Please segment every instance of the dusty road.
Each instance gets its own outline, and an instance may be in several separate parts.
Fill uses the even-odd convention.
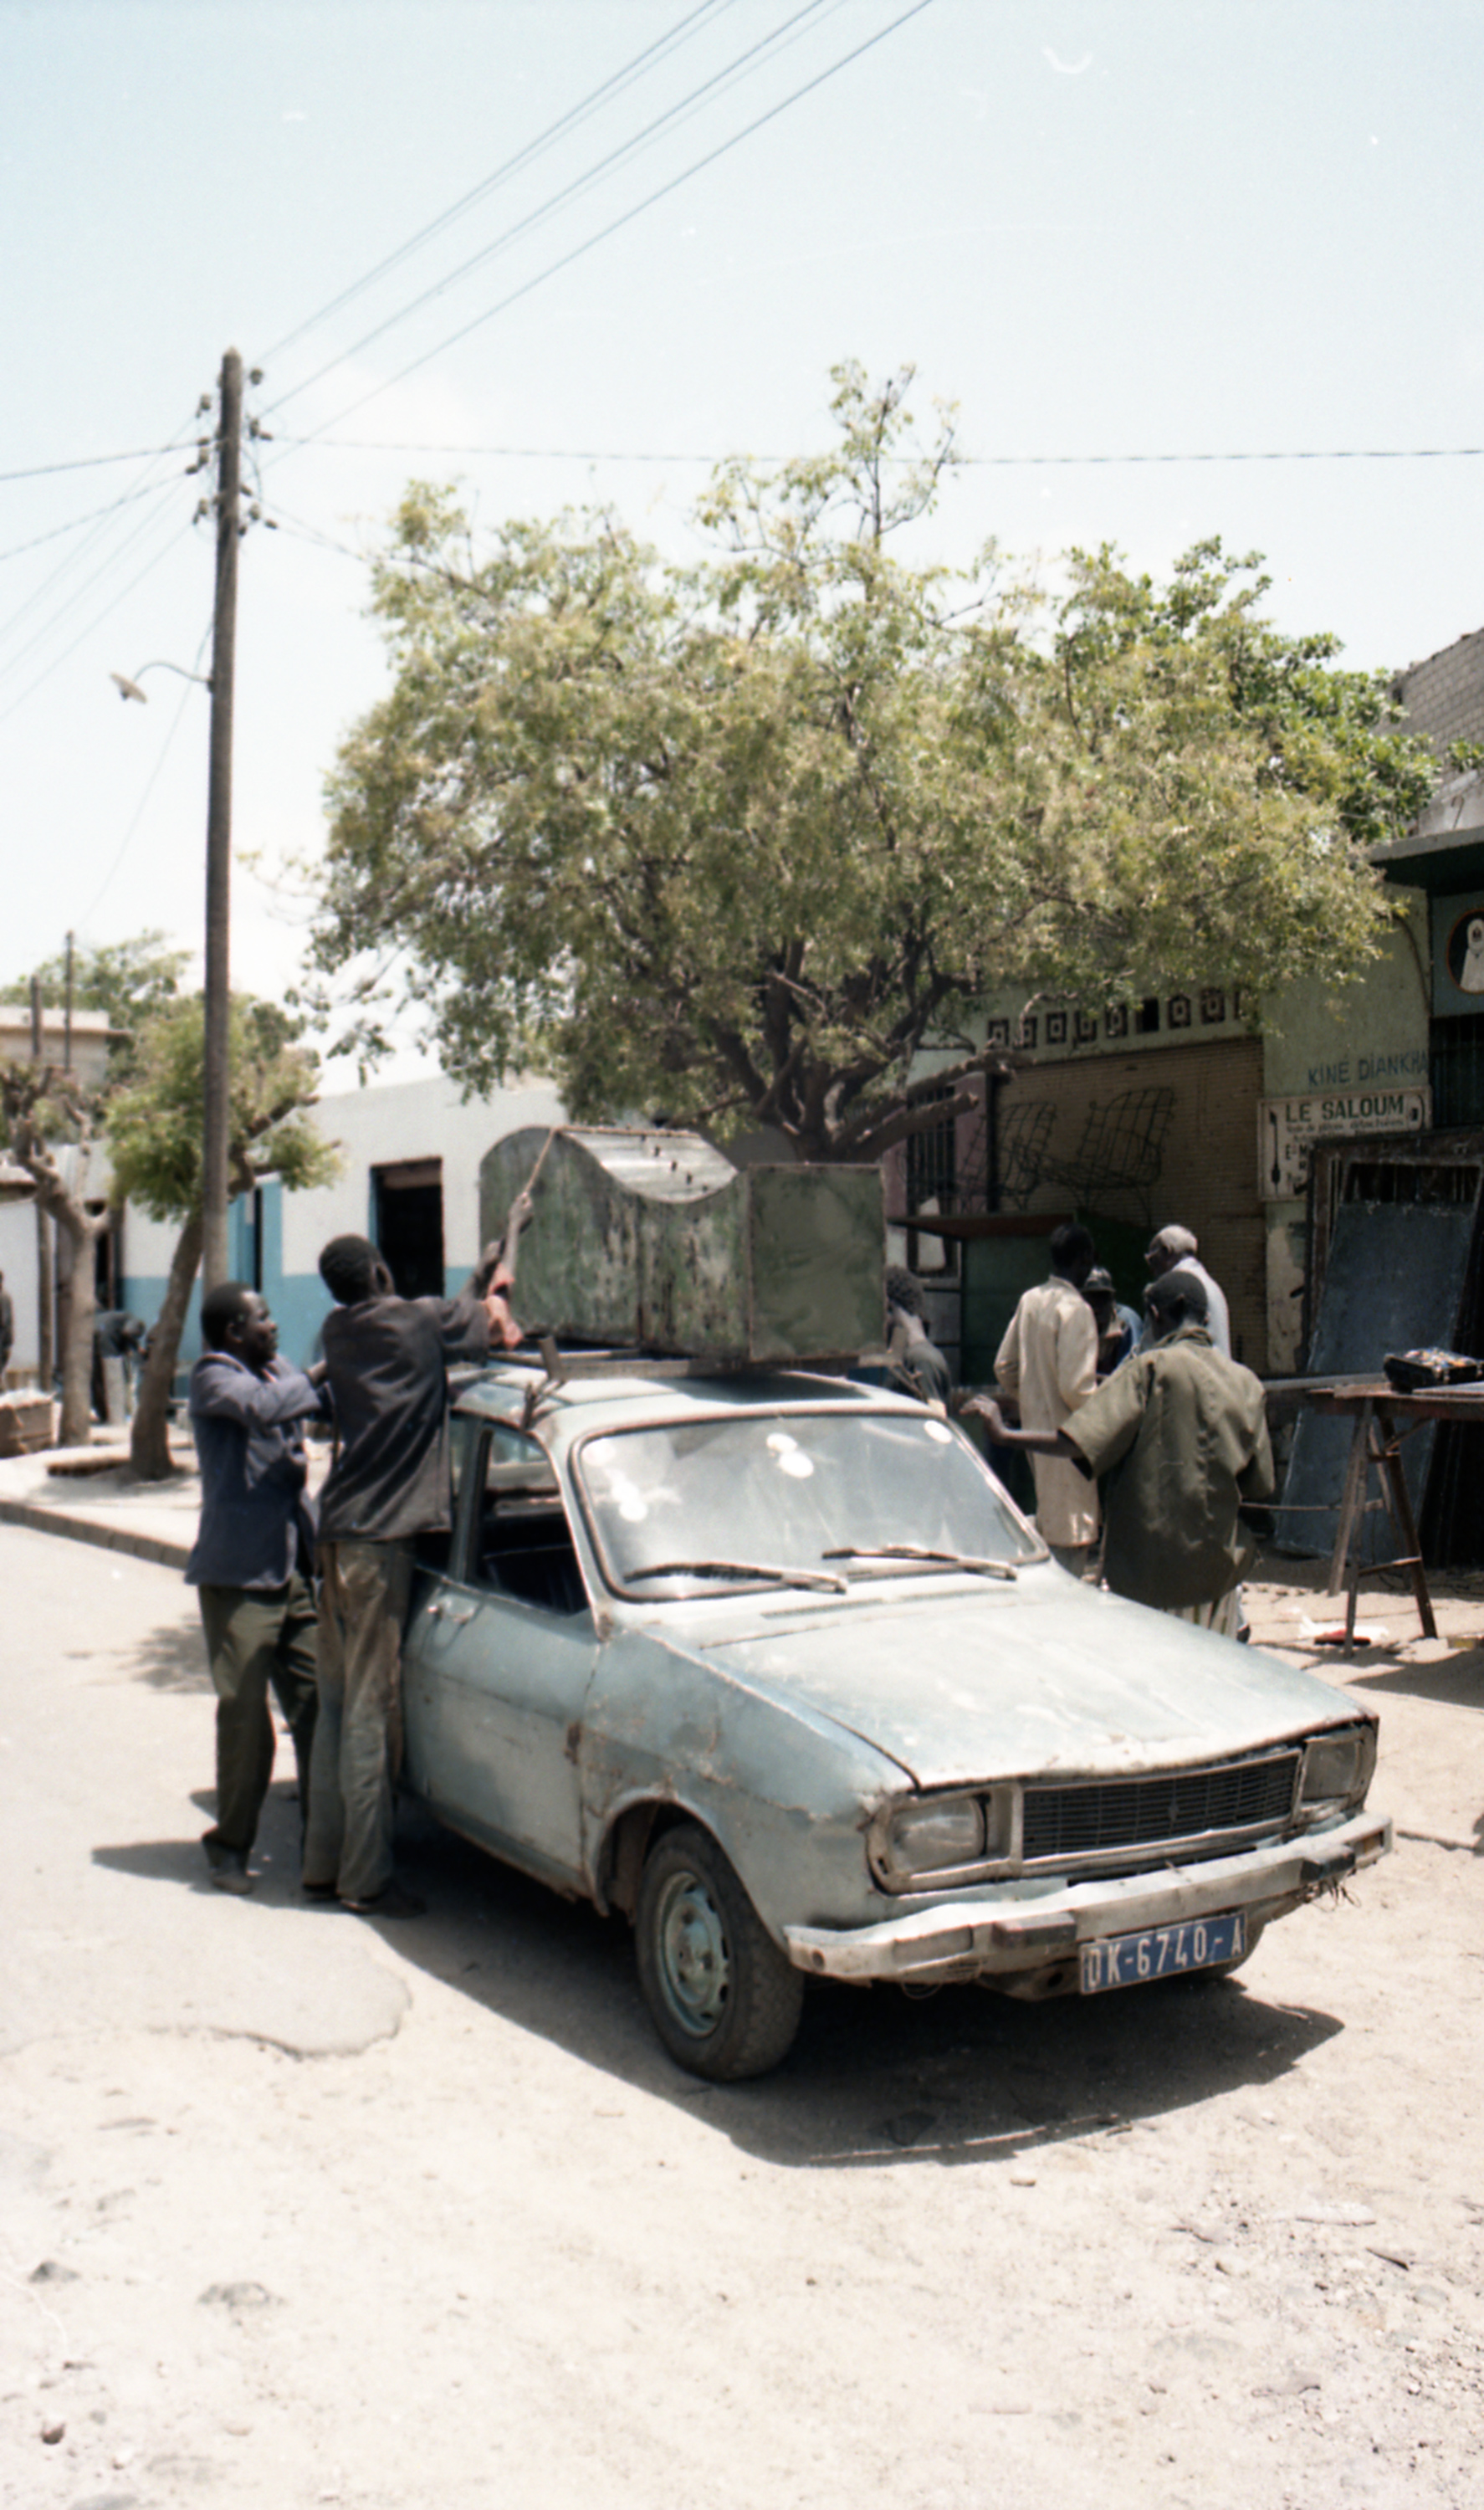
[[[382,1929],[296,1902],[293,1807],[275,1790],[260,1894],[235,1902],[206,1888],[199,1847],[212,1720],[191,1603],[171,1573],[0,1528],[6,1628],[0,1697],[6,1981],[0,2028],[0,2498],[24,2510],[155,2510],[220,2499],[238,2510],[1463,2510],[1484,2491],[1484,2152],[1480,2141],[1484,1654],[1415,1649],[1362,1665],[1353,1688],[1384,1709],[1379,1803],[1397,1817],[1399,1852],[1342,1900],[1271,1931],[1242,1978],[1024,2009],[967,1989],[925,1999],[819,1991],[787,2066],[757,2086],[701,2088],[661,2054],[639,2005],[628,1934],[424,1832],[407,1858],[429,1918]],[[1259,1632],[1293,1631],[1302,1600],[1257,1591]],[[1447,1625],[1484,1632],[1484,1605],[1453,1605]]]

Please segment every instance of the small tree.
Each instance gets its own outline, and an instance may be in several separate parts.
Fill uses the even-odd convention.
[[[180,982],[191,953],[171,945],[165,932],[151,929],[119,943],[78,948],[73,955],[70,989],[74,1008],[106,1011],[110,1024],[108,1082],[111,1088],[130,1077],[137,1038],[148,1020],[180,997]],[[33,981],[39,983],[44,1005],[55,1010],[64,1001],[68,970],[64,954],[54,954],[13,987],[17,999],[28,999]]]
[[[165,1479],[172,1470],[168,1442],[169,1407],[185,1315],[202,1252],[202,1072],[204,1013],[200,998],[189,998],[165,1008],[146,1023],[137,1038],[133,1078],[108,1104],[107,1135],[116,1194],[134,1202],[154,1219],[180,1224],[162,1308],[153,1327],[133,1424],[131,1464],[141,1479]],[[338,1154],[308,1119],[319,1087],[316,1062],[296,1042],[297,1027],[277,1006],[236,997],[231,1015],[230,1191],[243,1195],[271,1173],[291,1190],[327,1182],[337,1170]]]
[[[33,1177],[38,1200],[63,1233],[69,1252],[69,1290],[62,1368],[62,1398],[58,1442],[61,1446],[86,1445],[91,1438],[95,1241],[113,1224],[113,1209],[87,1197],[88,1176],[97,1142],[100,1101],[81,1088],[71,1074],[42,1063],[16,1063],[0,1068],[0,1098],[14,1158]],[[68,1136],[71,1156],[68,1161],[56,1145]]]

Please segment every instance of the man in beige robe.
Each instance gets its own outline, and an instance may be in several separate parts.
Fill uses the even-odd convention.
[[[996,1376],[1002,1396],[1018,1404],[1022,1426],[1028,1430],[1054,1432],[1092,1395],[1096,1385],[1098,1341],[1095,1317],[1082,1291],[1096,1259],[1093,1241],[1085,1229],[1069,1222],[1050,1234],[1050,1277],[1022,1295],[996,1357]],[[1060,1564],[1079,1577],[1085,1570],[1100,1528],[1096,1487],[1076,1464],[1060,1456],[1032,1452],[1038,1530]]]

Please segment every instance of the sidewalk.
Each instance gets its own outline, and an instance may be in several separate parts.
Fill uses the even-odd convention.
[[[183,1570],[195,1534],[200,1505],[200,1480],[189,1439],[172,1440],[172,1453],[182,1469],[170,1483],[140,1483],[130,1476],[127,1439],[114,1432],[98,1432],[90,1459],[108,1467],[82,1474],[48,1472],[49,1464],[80,1458],[85,1451],[53,1449],[27,1456],[0,1459],[0,1521],[133,1554],[145,1560]]]
[[[171,1452],[179,1470],[170,1482],[138,1482],[130,1472],[127,1431],[95,1426],[92,1449],[51,1449],[27,1456],[0,1459],[0,1524],[9,1523],[120,1551],[183,1572],[196,1533],[201,1502],[200,1479],[193,1444],[185,1430],[171,1432]],[[326,1442],[309,1442],[309,1491],[316,1494],[327,1471],[331,1453]],[[72,1466],[87,1456],[88,1470],[49,1470],[52,1465]]]

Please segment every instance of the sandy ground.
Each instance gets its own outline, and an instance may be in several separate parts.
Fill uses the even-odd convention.
[[[1413,1644],[1410,1606],[1368,1596],[1361,1618],[1406,1642],[1320,1671],[1383,1710],[1383,1760],[1372,1801],[1396,1818],[1397,1853],[1342,1897],[1271,1929],[1242,1977],[1026,2008],[965,1988],[927,1998],[818,1989],[787,2065],[758,2085],[704,2088],[668,2064],[642,2014],[628,1933],[418,1828],[406,1857],[429,1917],[380,1928],[296,1901],[293,1804],[275,1789],[258,1896],[236,1902],[207,1888],[198,1842],[209,1801],[210,1709],[190,1600],[169,1570],[0,1526],[7,1625],[0,1697],[7,1982],[0,2025],[0,2499],[27,2510],[155,2510],[220,2499],[258,2510],[332,2502],[372,2510],[881,2505],[881,2510],[1386,2510],[1477,2503],[1484,2438],[1484,2155],[1479,2135],[1484,1652]],[[1316,1601],[1291,1581],[1251,1591],[1257,1636],[1292,1643]],[[1447,1631],[1484,1637],[1484,1594],[1444,1605]]]

